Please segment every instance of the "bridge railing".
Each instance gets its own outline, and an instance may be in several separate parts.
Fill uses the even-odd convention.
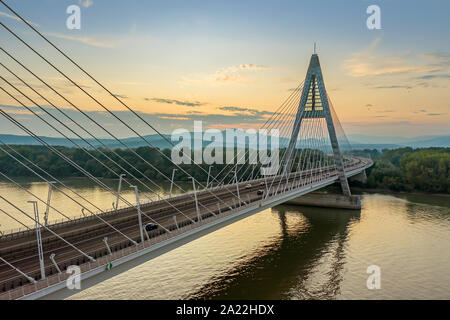
[[[263,197],[249,198],[250,201],[242,200],[241,204],[236,203],[234,208],[230,210],[224,210],[201,220],[194,224],[189,224],[167,233],[167,232],[159,236],[151,238],[136,246],[132,245],[122,249],[112,252],[112,254],[100,257],[93,262],[91,261],[79,265],[81,273],[81,280],[86,272],[92,271],[99,268],[106,268],[110,263],[114,263],[123,258],[139,252],[157,244],[170,240],[187,232],[201,227],[214,221],[234,214],[240,211],[242,206],[261,205],[266,202],[274,199],[280,194],[286,193],[288,190],[303,188],[310,184],[293,185],[293,188],[276,190],[271,191],[266,199]],[[43,289],[48,288],[52,286],[59,285],[71,276],[67,273],[58,273],[49,276],[44,279],[39,280],[35,283],[28,283],[0,294],[0,300],[12,300],[19,299]],[[362,167],[356,164],[348,167],[348,169],[352,170]],[[315,182],[321,182],[324,180],[332,180],[336,176],[330,176]]]
[[[0,236],[0,240],[7,239],[12,239],[20,237],[27,234],[31,234],[35,232],[34,227],[30,226],[30,229],[18,228],[11,229],[3,232]],[[49,227],[56,229],[63,227],[72,223],[76,220],[78,222],[96,219],[93,215],[86,216],[80,215],[79,217],[72,220],[60,219],[62,220],[54,220],[49,223]],[[117,210],[113,209],[97,213],[95,215],[103,216],[108,215],[114,213],[122,213],[128,211],[134,207],[122,206]],[[359,167],[355,165],[355,159],[360,159],[357,157],[350,161],[350,163],[346,164],[345,168],[348,169],[355,167]],[[150,204],[156,204],[164,200],[156,200],[152,202],[144,202],[140,204],[143,208]],[[259,179],[254,179],[254,180],[238,183],[241,185],[261,180]],[[211,189],[221,189],[227,187],[226,185],[224,186],[217,186]],[[172,198],[181,198],[187,195],[179,195]],[[369,162],[372,162],[369,158]],[[330,167],[329,169],[334,169]],[[198,191],[202,192],[203,190]]]
[[[35,232],[34,227],[30,225],[30,229],[16,228],[4,231],[2,233],[0,236],[0,240],[7,239],[12,239],[20,237],[27,234],[31,234]],[[56,229],[63,227],[72,223],[76,220],[78,222],[96,219],[93,215],[86,216],[80,215],[79,217],[72,220],[60,219],[62,220],[54,220],[49,223],[49,227]],[[100,212],[94,214],[99,216],[103,216],[108,215],[114,213],[122,213],[128,211],[134,207],[123,206],[116,210],[115,209],[109,210],[110,209]],[[152,202],[151,201],[140,203],[143,208],[150,204],[156,204],[165,200],[156,200]],[[345,167],[347,169],[353,168],[353,167],[357,168],[358,166],[354,165],[356,160],[352,159]],[[238,183],[241,185],[261,180],[259,179],[254,179],[254,180]],[[226,185],[224,186],[217,186],[211,189],[221,189],[227,187]],[[181,198],[187,195],[179,195],[172,198]],[[329,169],[334,169],[330,167]],[[202,192],[203,190],[198,191]]]
[[[137,246],[132,245],[114,252],[110,255],[103,256],[97,259],[93,262],[87,262],[79,266],[81,271],[81,278],[82,280],[85,273],[100,268],[106,268],[108,264],[116,262],[121,259],[135,253],[139,252],[157,244],[174,238],[192,230],[199,228],[214,221],[214,220],[228,216],[239,211],[241,207],[237,206],[231,210],[224,211],[219,215],[213,215],[194,224],[190,224],[175,230],[150,239],[145,241],[144,245],[140,244]],[[44,279],[39,280],[35,283],[29,283],[2,293],[0,295],[0,300],[16,300],[41,290],[55,285],[59,285],[70,277],[70,274],[64,273],[58,273],[49,276]]]

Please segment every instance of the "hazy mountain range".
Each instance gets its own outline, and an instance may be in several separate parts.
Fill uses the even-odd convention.
[[[408,146],[415,148],[436,147],[450,147],[450,135],[421,136],[408,138],[400,137],[380,137],[365,135],[349,135],[348,138],[353,149],[390,149]],[[0,134],[0,140],[4,143],[11,145],[40,145],[40,143],[30,136]],[[157,134],[144,136],[144,138],[156,147],[162,149],[171,147],[170,143]],[[41,137],[46,143],[55,146],[60,146],[73,147],[73,144],[65,138]],[[129,147],[134,148],[147,145],[141,138],[133,137],[120,140]],[[99,139],[102,143],[111,148],[120,148],[125,147],[113,139]],[[89,148],[89,145],[80,139],[74,139],[73,141],[82,146]],[[95,147],[101,147],[101,144],[93,139],[85,139]],[[280,145],[284,145],[289,141],[285,138],[280,138]],[[164,135],[165,138],[170,141],[171,135]],[[211,142],[204,142],[203,146],[207,145]],[[313,143],[312,138],[309,142]]]
[[[348,135],[348,139],[349,139],[353,149],[359,149],[355,146],[365,146],[382,145],[391,146],[387,149],[409,146],[415,148],[438,147],[450,147],[450,135],[430,135],[426,136],[406,137],[387,136],[385,137],[381,136],[359,135]],[[387,141],[390,144],[386,144]]]

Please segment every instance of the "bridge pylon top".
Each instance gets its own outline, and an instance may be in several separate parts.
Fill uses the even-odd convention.
[[[291,170],[291,157],[296,146],[302,121],[306,119],[319,118],[325,118],[332,149],[337,169],[339,173],[342,190],[344,195],[351,195],[344,169],[343,160],[338,141],[334,123],[331,112],[328,97],[323,78],[322,72],[318,55],[314,45],[314,52],[311,56],[310,61],[304,83],[301,97],[288,147],[286,151],[288,162],[284,170]]]

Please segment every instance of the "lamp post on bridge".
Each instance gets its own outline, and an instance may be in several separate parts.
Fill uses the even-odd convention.
[[[176,216],[175,214],[173,217],[173,219],[177,228],[178,230],[179,228],[179,227]]]
[[[172,176],[170,188],[170,197],[172,197],[172,191],[173,187],[174,177],[175,171],[178,169],[174,168],[176,169],[173,169],[172,174]]]
[[[199,223],[201,219],[198,203],[197,194],[195,183],[195,181],[194,177],[191,177],[192,181],[194,194],[196,209],[197,215],[197,219]]]
[[[248,180],[253,180],[254,171],[255,167],[255,165],[252,165],[252,169],[250,179]]]
[[[236,187],[237,191],[237,195],[239,203],[239,206],[241,206],[241,200],[240,196],[239,187],[237,175],[237,166],[236,164],[234,177],[235,179]]]
[[[108,251],[109,255],[112,255],[112,252],[108,243],[108,237],[104,237],[104,238],[103,240]]]
[[[44,216],[44,226],[48,226],[48,218],[50,207],[51,196],[52,194],[53,184],[57,183],[54,181],[50,181],[49,184],[48,195],[46,209]]]
[[[209,166],[208,173],[207,181],[205,189],[207,189],[209,185],[210,179],[211,170],[212,166]]]
[[[55,260],[55,256],[56,256],[53,252],[50,256],[50,259],[53,263],[58,273],[61,273],[61,271],[58,265]]]
[[[144,243],[144,238],[142,221],[140,203],[138,191],[138,187],[136,186],[130,186],[131,189],[132,187],[135,191],[136,199],[136,206],[138,213],[138,218],[140,235],[142,244]]]
[[[116,213],[118,209],[118,205],[120,197],[121,188],[123,177],[127,176],[125,175],[127,174],[120,174],[119,178],[119,182],[117,195],[115,207]]]
[[[42,243],[42,239],[39,220],[38,208],[37,201],[28,201],[28,203],[32,203],[33,205],[35,217],[36,235],[37,238],[38,254],[40,264],[41,278],[41,279],[45,279],[45,271],[43,253]]]
[[[266,188],[266,199],[269,195],[269,189],[267,179],[267,174],[264,174],[264,178],[265,182],[264,181]]]

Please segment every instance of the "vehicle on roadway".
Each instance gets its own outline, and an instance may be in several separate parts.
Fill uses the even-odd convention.
[[[149,223],[145,225],[145,229],[147,232],[150,231],[158,229],[158,225],[151,223]]]
[[[264,190],[261,190],[261,189],[257,191],[257,195],[263,195],[264,194]]]
[[[247,184],[245,187],[245,189],[249,189],[253,186],[251,184]]]

